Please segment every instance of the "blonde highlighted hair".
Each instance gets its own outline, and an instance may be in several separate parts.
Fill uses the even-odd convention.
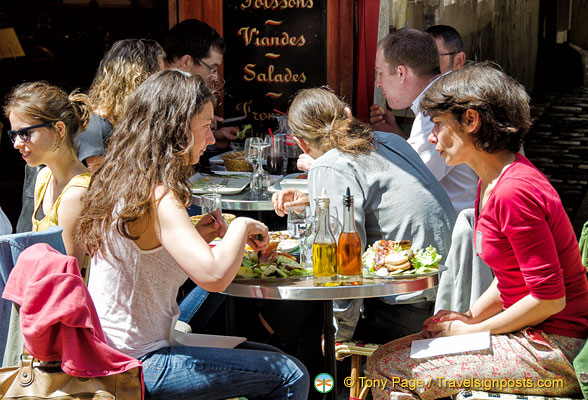
[[[312,146],[316,147],[324,152],[334,148],[342,152],[353,155],[366,154],[374,149],[373,133],[368,125],[362,123],[351,116],[347,116],[348,105],[336,96],[329,88],[302,89],[293,100],[288,112],[288,124],[293,135],[307,141]]]
[[[115,42],[101,61],[89,91],[90,100],[94,108],[99,112],[101,116],[106,118],[114,125],[118,124],[124,112],[124,103],[127,97],[143,82],[152,74],[160,70],[160,64],[165,56],[164,50],[156,41],[148,39],[126,39]]]

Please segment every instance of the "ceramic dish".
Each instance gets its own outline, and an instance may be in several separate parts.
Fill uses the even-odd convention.
[[[304,193],[308,193],[308,179],[300,179],[299,177],[307,173],[295,173],[291,174],[285,176],[282,180],[276,183],[269,188],[269,191],[273,193],[278,192],[282,190],[290,188],[294,188],[299,190]]]
[[[415,279],[424,277],[437,275],[441,272],[446,271],[448,268],[442,265],[438,265],[438,271],[433,271],[428,273],[418,274],[401,274],[385,276],[379,276],[369,272],[370,271],[366,268],[363,269],[363,275],[364,279],[377,279],[396,280],[400,280]]]
[[[213,191],[210,185],[222,185],[216,190],[220,194],[237,194],[244,190],[249,185],[250,177],[248,176],[237,175],[229,176],[222,176],[202,174],[196,174],[189,179],[192,183],[192,193],[197,194],[211,193]]]

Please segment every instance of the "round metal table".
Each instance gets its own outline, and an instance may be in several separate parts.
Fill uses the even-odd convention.
[[[254,195],[248,186],[243,191],[237,194],[221,194],[221,205],[223,210],[238,211],[273,211],[274,209],[271,200],[273,194],[269,193],[262,195]],[[201,195],[197,194],[193,194],[192,204],[195,205],[200,206],[201,200]]]
[[[334,379],[333,389],[326,396],[330,399],[336,399],[337,385],[335,350],[335,327],[333,323],[333,300],[379,297],[397,294],[404,294],[432,288],[438,285],[439,275],[435,274],[429,276],[401,279],[364,278],[363,285],[347,286],[314,287],[312,277],[292,279],[235,279],[223,293],[231,296],[249,298],[280,300],[317,300],[323,302],[324,317],[325,357],[325,369]],[[229,297],[228,308],[227,312],[229,316],[233,315],[232,304]],[[441,272],[445,268],[440,268]]]

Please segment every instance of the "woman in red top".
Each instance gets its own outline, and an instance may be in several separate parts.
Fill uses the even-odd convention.
[[[464,388],[500,392],[572,396],[580,392],[572,364],[573,359],[581,349],[588,335],[588,283],[574,232],[557,193],[544,175],[519,153],[523,137],[530,129],[529,98],[522,86],[490,63],[477,63],[443,76],[427,91],[421,102],[421,109],[433,118],[434,128],[429,138],[448,165],[467,163],[480,177],[476,207],[476,220],[474,228],[474,245],[478,254],[493,270],[496,277],[488,289],[465,314],[444,310],[425,321],[423,332],[381,346],[369,361],[370,377],[384,380],[373,390],[376,398],[415,398],[430,399],[454,395]],[[490,349],[418,359],[409,359],[411,340],[437,336],[448,336],[487,331],[492,335]]]

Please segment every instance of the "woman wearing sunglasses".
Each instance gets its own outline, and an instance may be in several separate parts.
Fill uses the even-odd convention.
[[[61,89],[43,82],[33,82],[20,85],[14,88],[7,99],[4,111],[11,125],[8,135],[13,143],[14,148],[20,152],[27,165],[32,167],[42,165],[47,166],[39,172],[36,180],[32,224],[32,231],[42,231],[54,225],[63,227],[63,239],[68,254],[77,257],[79,265],[83,265],[84,251],[74,240],[73,230],[81,211],[81,198],[86,192],[90,182],[91,175],[79,160],[73,145],[73,137],[87,125],[91,111],[87,97],[78,93],[68,94]]]

